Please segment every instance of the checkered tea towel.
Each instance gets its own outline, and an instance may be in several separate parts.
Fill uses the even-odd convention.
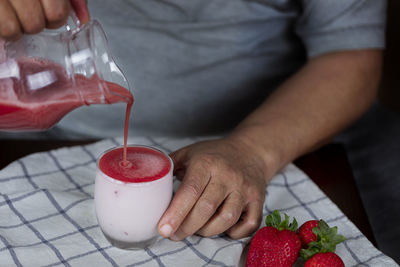
[[[232,240],[223,235],[207,238],[192,236],[180,242],[175,242],[165,239],[147,249],[135,251],[121,250],[110,245],[104,237],[98,225],[95,214],[93,198],[96,159],[100,153],[109,148],[121,144],[123,139],[109,139],[90,145],[59,149],[30,155],[14,162],[0,171],[0,266],[77,266],[81,267],[94,266],[171,266],[175,267],[218,266],[242,266],[245,258],[240,255],[251,239]],[[347,266],[398,266],[394,261],[376,249],[367,239],[302,171],[290,164],[275,176],[268,187],[264,209],[264,215],[276,209],[296,217],[301,225],[305,220],[323,218],[331,225],[338,225],[340,233],[348,239],[337,247],[337,252],[344,261]],[[130,143],[154,146],[168,152],[199,140],[194,138],[179,139],[138,137],[129,139]],[[176,181],[175,188],[179,185]]]

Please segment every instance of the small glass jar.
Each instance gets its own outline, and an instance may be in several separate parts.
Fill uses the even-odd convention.
[[[106,151],[100,155],[97,161],[97,165],[94,197],[97,220],[104,235],[111,244],[119,248],[126,249],[142,249],[151,245],[161,238],[158,233],[157,226],[161,217],[169,205],[172,197],[173,187],[173,163],[171,158],[163,152],[153,147],[136,145],[129,145],[128,148],[134,148],[147,149],[163,157],[169,164],[169,171],[163,176],[151,181],[137,182],[124,182],[109,176],[100,167],[100,162],[104,155],[122,147],[117,147]]]

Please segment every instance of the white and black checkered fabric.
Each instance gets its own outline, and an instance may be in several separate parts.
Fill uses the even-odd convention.
[[[147,249],[138,251],[126,251],[112,247],[103,236],[96,221],[93,199],[94,180],[97,156],[106,149],[121,144],[122,139],[110,139],[90,145],[65,148],[42,153],[33,154],[15,162],[0,171],[0,266],[150,266],[240,266],[241,253],[250,239],[232,240],[223,235],[210,238],[204,238],[193,236],[181,242],[175,242],[165,239]],[[337,225],[341,234],[346,236],[347,240],[336,249],[347,266],[398,266],[394,261],[376,249],[362,234],[307,176],[293,165],[289,165],[273,178],[268,188],[264,209],[264,216],[275,208],[297,218],[300,224],[309,219],[323,218],[331,225]],[[130,143],[155,146],[168,152],[196,141],[196,139],[143,138],[130,138]]]

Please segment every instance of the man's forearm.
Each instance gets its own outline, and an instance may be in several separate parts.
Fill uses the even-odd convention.
[[[262,156],[271,176],[285,165],[305,153],[314,149],[327,141],[363,114],[375,99],[381,72],[381,51],[375,50],[364,50],[362,51],[352,51],[327,54],[311,60],[299,71],[278,88],[265,102],[242,122],[238,126],[229,137],[233,140],[240,140],[253,147],[255,152]]]

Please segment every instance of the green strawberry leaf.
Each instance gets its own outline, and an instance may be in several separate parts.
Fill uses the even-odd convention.
[[[274,226],[277,227],[280,225],[281,221],[281,216],[279,212],[280,211],[274,210],[272,214],[273,222],[274,222]]]
[[[337,235],[333,237],[332,240],[333,243],[338,244],[346,240],[347,239],[343,236],[341,235]]]
[[[265,224],[266,222],[266,226],[273,226],[273,222],[272,217],[273,216],[269,215],[266,217]]]
[[[293,217],[293,221],[292,222],[289,226],[288,229],[294,232],[296,232],[298,228],[298,224],[296,219]]]
[[[285,220],[280,223],[278,227],[278,231],[279,230],[287,229],[288,227],[289,221],[289,217],[285,212],[284,217],[285,215]]]
[[[324,220],[320,220],[318,223],[319,228],[323,231],[329,231],[330,227],[329,226]]]
[[[280,214],[279,211],[275,210],[272,213],[267,216],[265,221],[266,225],[267,226],[274,227],[278,229],[279,230],[286,230],[284,229],[290,230],[295,232],[297,230],[298,224],[295,218],[294,217],[292,223],[290,223],[290,217],[286,214],[284,214],[285,220],[284,218],[283,222]]]
[[[302,249],[300,253],[301,257],[305,260],[310,258],[317,253],[331,252],[335,252],[336,248],[336,245],[344,241],[345,237],[337,234],[338,229],[336,226],[331,228],[324,220],[320,220],[317,227],[313,228],[312,231],[317,235],[317,240],[309,243],[307,249]]]
[[[310,258],[316,254],[319,253],[319,249],[316,247],[311,247],[307,249],[301,249],[299,253],[300,256],[305,260],[309,259]]]

